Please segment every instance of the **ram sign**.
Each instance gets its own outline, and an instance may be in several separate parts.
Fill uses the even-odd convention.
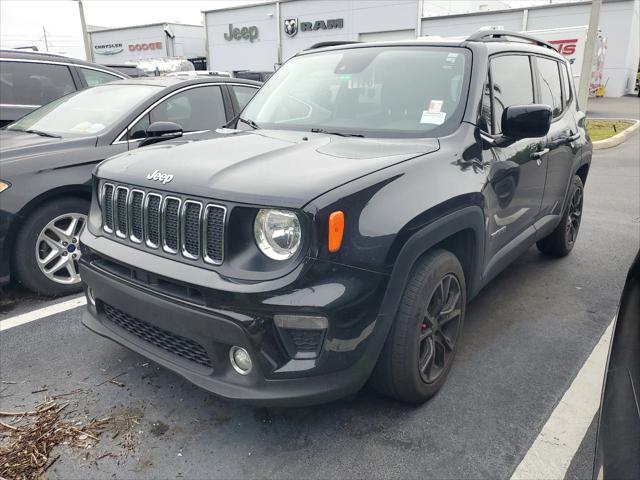
[[[284,19],[284,32],[290,37],[294,37],[299,31],[302,32],[323,30],[342,29],[344,25],[344,20],[341,18],[336,19],[318,20],[312,22],[306,21],[301,22],[296,18]]]

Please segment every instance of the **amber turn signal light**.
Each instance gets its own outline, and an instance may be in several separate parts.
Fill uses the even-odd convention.
[[[328,249],[332,253],[337,252],[341,247],[343,237],[344,229],[344,213],[341,211],[335,211],[330,214],[329,219]]]

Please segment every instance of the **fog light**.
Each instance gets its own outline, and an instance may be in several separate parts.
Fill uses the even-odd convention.
[[[94,293],[91,287],[87,287],[87,293],[86,293],[88,301],[89,301],[92,306],[95,306],[96,304]]]
[[[230,360],[232,366],[236,372],[242,375],[247,375],[251,371],[252,367],[252,361],[249,354],[245,349],[240,347],[235,346],[230,349]]]

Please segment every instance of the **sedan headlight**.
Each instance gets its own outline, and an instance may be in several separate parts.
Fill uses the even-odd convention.
[[[0,180],[0,192],[2,192],[6,190],[11,186],[10,183],[3,181]]]
[[[286,260],[292,257],[297,252],[300,247],[301,241],[301,228],[299,219],[295,213],[287,210],[261,209],[256,216],[254,224],[254,235],[258,246],[264,255],[272,259],[277,260]]]

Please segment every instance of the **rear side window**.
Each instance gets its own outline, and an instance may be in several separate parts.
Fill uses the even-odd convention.
[[[6,104],[36,106],[41,106],[76,90],[69,68],[64,65],[28,62],[19,62],[1,61],[0,66],[0,104]]]
[[[256,93],[258,89],[256,88],[243,86],[233,85],[232,88],[239,106],[239,110],[242,110],[251,99]]]
[[[572,99],[571,87],[570,86],[569,73],[567,69],[567,64],[563,65],[560,65],[561,76],[562,80],[563,90],[562,89],[563,97],[563,104],[566,108],[570,103]]]
[[[121,78],[109,73],[104,72],[96,70],[84,68],[80,67],[79,69],[86,81],[88,86],[91,87],[112,81],[116,80],[120,80]]]
[[[548,105],[552,108],[553,118],[560,116],[563,110],[561,86],[558,61],[539,57],[536,59],[538,70],[540,90],[540,103]]]
[[[526,105],[534,103],[533,84],[530,61],[529,57],[524,55],[504,55],[492,59],[490,66],[491,85],[493,113],[493,134],[501,133],[501,124],[502,114],[506,107],[514,105]]]

